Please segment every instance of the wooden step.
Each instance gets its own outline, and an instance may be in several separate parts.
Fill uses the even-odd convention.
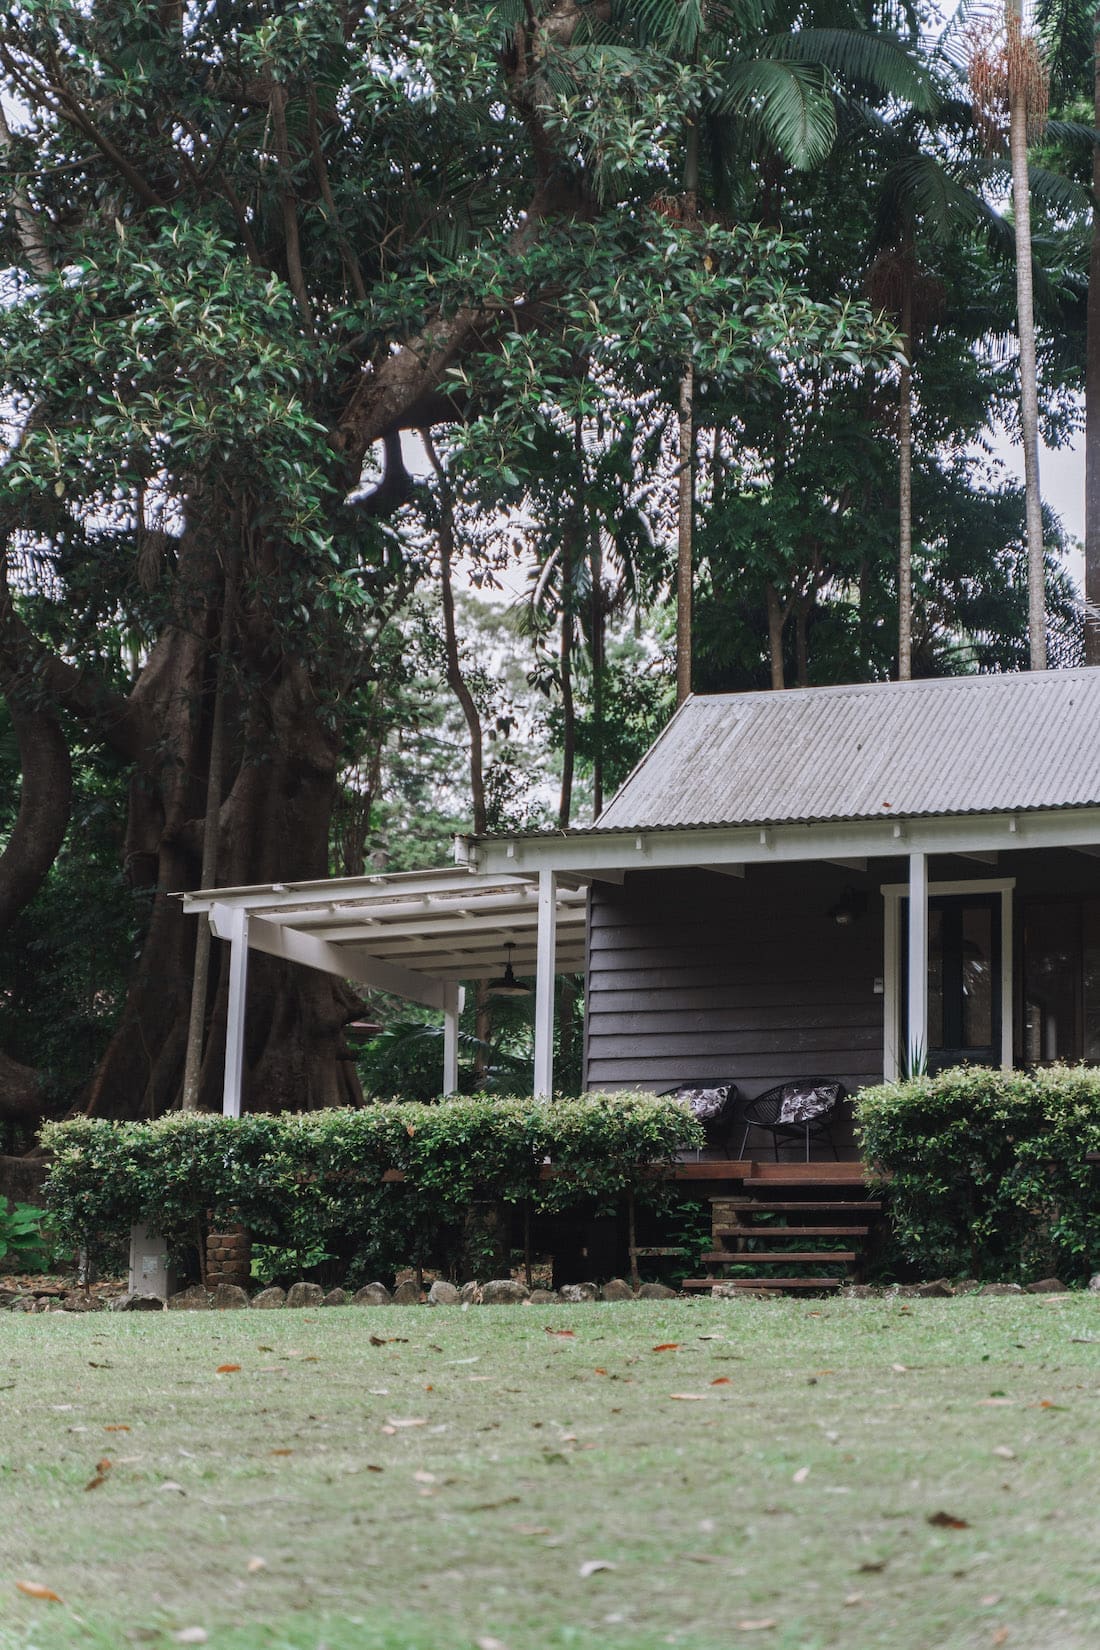
[[[721,1250],[705,1254],[701,1258],[705,1264],[740,1265],[771,1264],[847,1264],[855,1261],[857,1257],[855,1251],[785,1251],[769,1252],[765,1251],[741,1252]]]
[[[877,1213],[881,1211],[881,1202],[875,1201],[761,1201],[751,1200],[737,1206],[739,1215],[760,1212],[793,1213],[803,1212],[812,1214],[825,1213]],[[728,1198],[715,1201],[729,1202]]]
[[[712,1228],[712,1235],[715,1239],[724,1238],[766,1238],[769,1242],[778,1238],[792,1238],[803,1240],[809,1237],[863,1237],[869,1233],[870,1227],[866,1225],[825,1225],[819,1226],[797,1225],[734,1225]]]
[[[806,1289],[825,1290],[836,1289],[849,1280],[823,1277],[776,1277],[741,1278],[728,1280],[711,1278],[684,1280],[680,1287],[684,1290],[698,1290],[709,1289],[719,1282],[739,1290],[768,1289]]]
[[[865,1184],[868,1178],[865,1167],[858,1163],[813,1162],[809,1163],[766,1163],[759,1161],[753,1163],[749,1177],[753,1183],[788,1184],[818,1183],[827,1184]]]

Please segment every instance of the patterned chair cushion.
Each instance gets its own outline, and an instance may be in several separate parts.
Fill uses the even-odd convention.
[[[793,1083],[785,1086],[777,1121],[781,1123],[801,1124],[826,1115],[834,1109],[842,1093],[842,1086],[838,1084],[801,1084]]]

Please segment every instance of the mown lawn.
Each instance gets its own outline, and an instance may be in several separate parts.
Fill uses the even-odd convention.
[[[203,1629],[214,1650],[551,1650],[645,1650],[670,1644],[712,1650],[743,1643],[778,1650],[946,1650],[975,1646],[1059,1650],[1100,1644],[1100,1296],[919,1301],[683,1302],[563,1307],[330,1309],[310,1312],[0,1317],[0,1647],[174,1645],[187,1629]],[[24,1596],[18,1581],[47,1585],[62,1602]]]

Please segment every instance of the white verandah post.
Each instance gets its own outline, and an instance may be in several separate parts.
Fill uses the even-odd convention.
[[[928,890],[927,857],[924,853],[910,853],[909,858],[908,946],[908,1007],[903,1076],[913,1074],[927,1062],[928,1052]]]
[[[553,1094],[554,996],[556,957],[557,879],[553,870],[540,869],[538,887],[538,923],[537,930],[533,1092],[536,1097],[551,1099]]]
[[[226,1042],[223,1088],[223,1115],[237,1118],[241,1115],[243,1078],[244,1038],[247,978],[249,913],[244,907],[235,907],[230,914],[230,943],[231,947],[228,992]]]
[[[463,990],[457,983],[448,983],[444,990],[443,1071],[443,1093],[445,1097],[456,1093],[458,1089],[458,1047],[459,1019],[462,1006]]]

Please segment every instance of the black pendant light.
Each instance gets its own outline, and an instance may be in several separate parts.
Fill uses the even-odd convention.
[[[489,995],[498,997],[509,996],[517,997],[530,995],[530,988],[518,980],[515,976],[511,959],[511,954],[515,947],[513,942],[508,942],[505,947],[507,958],[503,975],[488,982],[487,991]]]

